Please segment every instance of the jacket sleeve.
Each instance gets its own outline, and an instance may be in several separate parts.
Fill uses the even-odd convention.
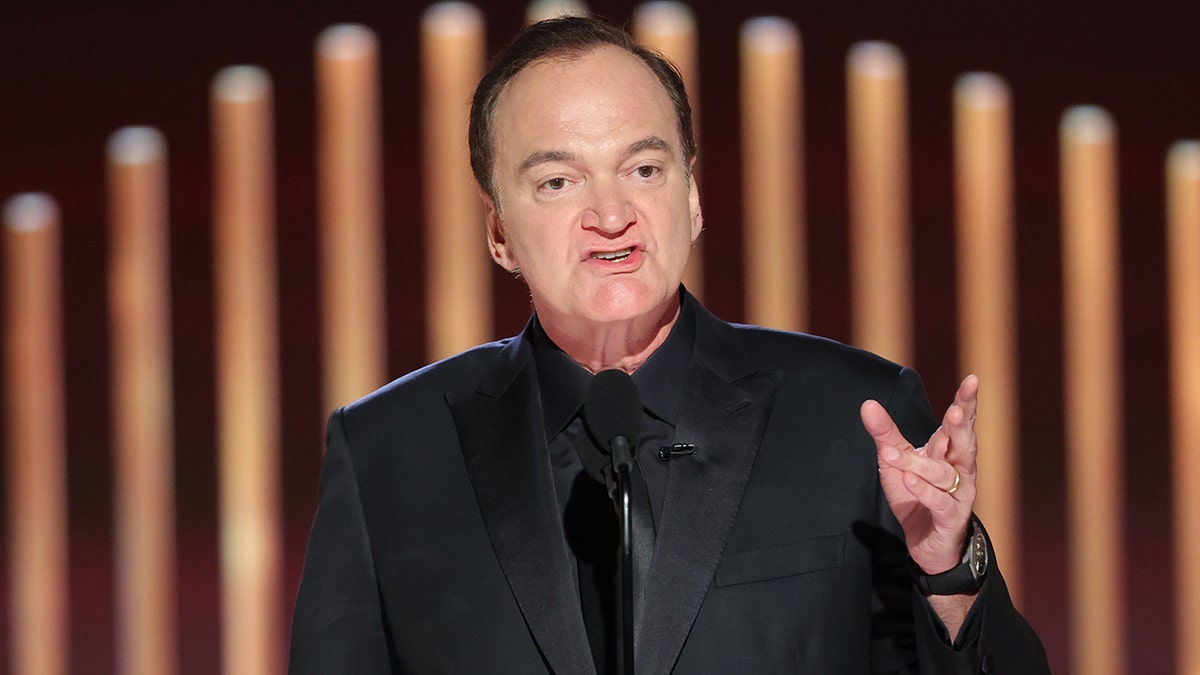
[[[292,623],[288,672],[293,675],[350,673],[365,674],[391,672],[388,647],[369,539],[360,496],[356,472],[351,459],[341,410],[332,414],[328,427],[326,456],[321,478],[318,507],[310,535]]]
[[[1050,670],[1044,648],[1036,634],[1015,607],[996,561],[992,543],[989,537],[987,542],[990,568],[957,637],[952,643],[946,629],[928,601],[914,586],[912,591],[920,668],[921,674],[960,673],[1027,673],[1031,675],[1049,674]]]
[[[907,574],[903,575],[904,591],[911,599],[919,674],[926,675],[992,673],[1019,673],[1033,675],[1050,672],[1044,648],[1036,634],[1014,606],[1000,570],[990,537],[988,543],[990,569],[956,639],[952,642],[945,627],[926,598],[920,592]],[[888,408],[904,435],[917,446],[923,444],[937,426],[919,376],[912,370],[904,369]],[[904,537],[898,523],[891,518],[899,536]],[[883,508],[891,515],[884,499]]]

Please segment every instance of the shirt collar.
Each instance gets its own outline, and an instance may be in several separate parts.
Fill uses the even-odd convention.
[[[655,417],[674,426],[677,420],[685,377],[692,355],[695,332],[695,310],[687,295],[683,297],[679,317],[666,340],[632,376],[642,398],[644,408]]]
[[[535,314],[531,336],[547,441],[552,440],[573,420],[584,402],[591,379],[591,374],[567,355],[548,337]]]
[[[632,376],[642,398],[644,408],[653,416],[672,425],[676,423],[681,400],[684,377],[691,358],[695,334],[695,309],[689,296],[684,293],[679,318],[664,342]],[[532,341],[547,441],[555,438],[577,415],[586,397],[592,375],[562,351],[546,334],[535,314],[532,335]]]

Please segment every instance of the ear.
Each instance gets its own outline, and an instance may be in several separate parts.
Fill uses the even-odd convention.
[[[691,240],[694,245],[703,230],[703,218],[698,191],[698,183],[694,172],[695,160],[693,157],[689,182],[689,209],[691,221]]]
[[[513,256],[508,244],[495,200],[480,186],[479,193],[485,209],[485,221],[489,251],[492,258],[498,265],[510,272],[517,268],[518,264]]]

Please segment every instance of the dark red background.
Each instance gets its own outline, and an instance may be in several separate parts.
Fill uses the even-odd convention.
[[[955,355],[953,208],[950,97],[955,77],[970,70],[992,70],[1009,81],[1014,96],[1018,221],[1025,612],[1045,640],[1055,672],[1067,672],[1067,619],[1058,218],[1058,118],[1068,105],[1094,102],[1113,112],[1119,131],[1126,395],[1128,644],[1135,672],[1170,672],[1173,659],[1165,306],[1162,165],[1172,141],[1200,135],[1200,43],[1195,36],[1200,10],[1193,2],[1093,3],[793,2],[749,0],[695,4],[701,41],[702,195],[706,218],[707,305],[726,319],[743,319],[736,47],[740,23],[753,16],[778,13],[794,20],[803,34],[812,332],[849,339],[843,60],[853,41],[892,40],[908,58],[918,332],[916,361],[937,407],[947,401],[960,374]],[[336,9],[317,2],[81,2],[10,3],[0,11],[0,198],[25,190],[49,191],[58,199],[63,213],[67,400],[69,464],[72,672],[101,673],[113,670],[109,395],[103,149],[108,134],[126,124],[159,126],[169,143],[178,518],[180,658],[185,673],[215,672],[219,666],[219,637],[208,101],[210,78],[223,66],[253,62],[274,76],[277,121],[278,221],[284,411],[283,457],[288,607],[296,586],[320,467],[321,424],[317,340],[312,47],[318,31],[335,22],[363,22],[379,32],[382,46],[390,368],[393,377],[424,364],[422,214],[417,25],[423,5],[397,2],[343,2]],[[496,275],[497,335],[516,332],[528,315],[528,303],[516,283]],[[523,2],[485,3],[491,53],[523,23]],[[595,12],[624,23],[635,2],[592,2]]]

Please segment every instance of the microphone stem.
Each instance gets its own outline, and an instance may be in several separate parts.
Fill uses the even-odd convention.
[[[620,656],[618,675],[634,675],[633,560],[630,468],[627,464],[617,466],[617,481],[621,515],[621,552],[620,565],[621,589],[618,601],[618,649]],[[614,464],[618,461],[614,451]],[[628,451],[626,443],[626,456]]]
[[[616,436],[611,441],[612,459],[617,485],[617,497],[620,512],[621,542],[620,571],[621,587],[618,599],[618,652],[620,652],[618,664],[618,675],[634,675],[633,566],[633,542],[631,496],[631,473],[633,462],[631,443],[625,436]]]

